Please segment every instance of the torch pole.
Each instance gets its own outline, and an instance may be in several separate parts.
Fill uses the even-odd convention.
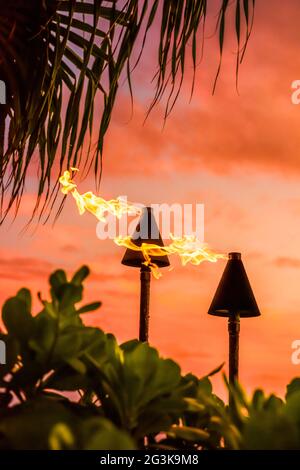
[[[234,314],[229,317],[228,321],[229,343],[229,384],[234,387],[235,382],[238,378],[239,356],[239,343],[240,323],[240,319],[239,314]],[[233,402],[232,395],[233,394],[229,393],[229,406],[232,406]]]
[[[149,334],[149,313],[150,291],[150,287],[151,271],[148,266],[142,265],[140,272],[141,289],[140,294],[140,318],[139,333],[139,337],[140,341],[144,342],[148,342]]]

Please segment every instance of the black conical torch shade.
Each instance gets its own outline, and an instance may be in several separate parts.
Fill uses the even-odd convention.
[[[260,312],[258,307],[245,270],[244,266],[242,262],[240,253],[233,252],[229,254],[228,261],[210,307],[208,313],[215,316],[228,317],[229,349],[229,382],[233,388],[238,379],[239,365],[239,346],[240,318],[260,316]],[[229,391],[229,407],[235,407],[235,402],[234,395],[231,388]]]
[[[142,243],[155,244],[162,247],[164,246],[155,218],[152,211],[152,207],[146,207],[144,209],[139,222],[136,228],[135,232],[132,236],[132,240],[137,246],[141,246]],[[122,260],[122,264],[133,267],[137,267],[141,268],[145,260],[143,255],[141,251],[131,250],[129,247],[126,251]],[[169,258],[165,255],[166,256],[151,256],[151,261],[159,267],[166,267],[170,265]]]
[[[246,317],[256,317],[261,315],[257,304],[249,281],[242,261],[240,253],[229,253],[228,261],[212,302],[208,312],[211,315],[224,317],[228,317],[238,314],[241,318]]]
[[[150,267],[144,264],[145,260],[142,252],[128,248],[122,260],[122,264],[133,267],[140,268],[140,281],[141,285],[140,298],[140,314],[139,335],[139,339],[144,342],[147,342],[149,337],[149,314],[150,292]],[[164,245],[154,216],[152,210],[149,206],[144,209],[134,234],[131,236],[133,243],[140,247],[144,243],[157,245],[163,247]],[[166,267],[170,265],[169,259],[166,255],[162,256],[151,256],[151,262],[159,267]]]

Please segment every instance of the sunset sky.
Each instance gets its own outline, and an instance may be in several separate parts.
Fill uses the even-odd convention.
[[[218,46],[212,23],[208,23],[203,62],[198,66],[194,95],[189,103],[193,67],[187,63],[187,72],[181,95],[173,112],[163,129],[164,103],[159,104],[144,125],[144,118],[154,92],[154,86],[151,80],[155,72],[156,50],[153,40],[147,44],[143,59],[134,76],[134,107],[132,115],[129,92],[125,83],[121,88],[109,132],[105,142],[103,176],[99,193],[106,199],[126,194],[130,201],[145,203],[203,203],[205,207],[205,241],[220,253],[240,250],[262,317],[241,320],[240,380],[249,391],[257,387],[283,394],[288,381],[295,376],[300,376],[300,366],[291,364],[292,342],[300,336],[300,107],[291,103],[291,83],[300,77],[300,1],[258,0],[253,31],[243,65],[240,70],[238,93],[235,86],[235,50],[234,35],[228,31],[222,69],[216,92],[212,96],[212,87],[218,63]],[[82,264],[89,264],[92,274],[86,289],[86,301],[101,300],[104,304],[97,313],[86,315],[86,321],[116,335],[120,342],[138,336],[139,271],[120,264],[124,250],[110,241],[99,241],[96,236],[96,220],[90,213],[80,217],[71,195],[56,225],[33,226],[24,234],[20,234],[31,213],[37,179],[33,170],[17,219],[12,225],[10,220],[0,230],[0,299],[1,303],[21,287],[26,286],[47,296],[47,279],[52,269],[65,268],[70,274]],[[178,361],[184,372],[193,372],[201,376],[227,360],[227,319],[207,316],[207,311],[226,262],[184,267],[172,259],[173,271],[164,270],[162,279],[152,281],[150,341],[162,354]],[[79,191],[96,190],[93,175],[81,182],[78,174]],[[218,393],[224,393],[221,375],[213,379]]]

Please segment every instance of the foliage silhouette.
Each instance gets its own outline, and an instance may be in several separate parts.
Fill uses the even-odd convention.
[[[29,289],[21,289],[16,296],[7,300],[2,309],[2,318],[6,331],[1,333],[0,338],[7,346],[6,364],[0,366],[0,449],[105,449],[109,450],[147,448],[170,449],[300,449],[300,379],[296,378],[288,386],[285,402],[274,395],[266,396],[262,390],[256,390],[250,399],[238,383],[232,388],[233,404],[231,409],[213,393],[210,375],[220,372],[221,366],[208,375],[199,379],[192,374],[182,375],[180,368],[174,361],[160,357],[158,351],[147,344],[134,340],[119,345],[113,335],[105,333],[97,328],[84,326],[81,315],[99,308],[100,302],[82,306],[83,284],[90,271],[85,265],[68,281],[65,271],[59,270],[50,275],[50,299],[45,301],[39,293],[42,309],[37,315],[32,315],[32,301]]]
[[[210,8],[213,2],[206,0],[167,0],[163,2],[140,0],[17,0],[11,2],[0,0],[0,79],[5,82],[7,90],[6,105],[0,105],[0,175],[2,214],[2,220],[13,206],[19,207],[30,166],[33,161],[39,173],[36,211],[41,215],[48,215],[56,198],[58,189],[57,176],[63,169],[82,164],[88,170],[93,166],[96,177],[101,178],[103,140],[109,125],[119,86],[120,80],[126,78],[132,96],[134,89],[132,82],[132,73],[143,52],[147,37],[158,32],[155,78],[155,93],[151,107],[167,93],[166,117],[170,112],[179,94],[185,71],[186,57],[190,56],[195,70],[198,61],[197,52],[203,45],[206,18],[215,16]],[[225,28],[228,22],[228,11],[232,8],[235,18],[234,27],[237,45],[237,70],[243,57],[252,27],[255,0],[233,1],[221,0],[219,14],[215,21],[219,39],[220,59],[224,48]],[[96,145],[91,148],[91,133],[96,134]],[[95,111],[100,119],[94,127]],[[8,204],[4,206],[4,193],[8,198]]]

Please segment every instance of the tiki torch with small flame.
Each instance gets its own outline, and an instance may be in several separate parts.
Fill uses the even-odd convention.
[[[190,264],[197,266],[206,261],[215,262],[219,259],[228,258],[224,255],[215,252],[193,235],[186,234],[180,237],[176,237],[170,234],[171,242],[168,246],[164,246],[155,218],[152,212],[152,208],[148,207],[142,213],[140,220],[132,237],[115,237],[114,241],[118,246],[127,247],[122,263],[129,266],[140,268],[141,287],[140,306],[140,332],[139,336],[142,341],[148,341],[149,320],[150,282],[151,274],[158,279],[160,275],[159,268],[170,265],[168,255],[179,255],[183,266]],[[71,194],[76,202],[80,214],[87,212],[91,213],[100,221],[105,223],[107,214],[113,215],[119,219],[124,215],[141,215],[140,205],[128,203],[119,197],[115,199],[107,200],[89,191],[83,194],[78,191],[77,186],[72,177],[78,172],[78,168],[71,168],[63,173],[59,179],[63,195]]]
[[[149,336],[149,317],[150,295],[151,268],[145,261],[143,250],[135,250],[128,247],[122,260],[122,264],[140,269],[140,313],[139,336],[140,341],[148,342]],[[151,206],[144,209],[134,234],[132,235],[131,239],[136,247],[140,247],[145,244],[161,247],[165,247],[164,246]],[[156,256],[153,253],[150,260],[151,264],[158,268],[162,267],[166,267],[170,265],[170,263],[167,255],[161,256]]]

